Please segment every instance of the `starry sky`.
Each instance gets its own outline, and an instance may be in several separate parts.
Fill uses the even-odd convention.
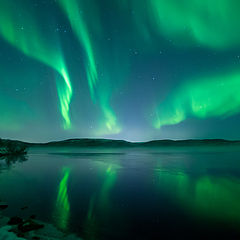
[[[0,137],[39,142],[72,138],[104,138],[123,139],[133,141],[145,141],[155,139],[219,138],[232,139],[240,139],[240,2],[235,0],[60,0],[0,0]]]

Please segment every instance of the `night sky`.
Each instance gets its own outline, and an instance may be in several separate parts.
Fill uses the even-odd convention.
[[[0,0],[0,137],[36,142],[85,137],[123,139],[133,141],[143,141],[155,139],[222,138],[240,140],[240,0]]]

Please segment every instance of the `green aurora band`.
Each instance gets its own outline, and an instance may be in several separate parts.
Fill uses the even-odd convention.
[[[100,205],[103,210],[104,210],[105,214],[106,214],[107,209],[109,209],[111,205],[110,202],[110,192],[116,182],[117,178],[117,172],[116,170],[118,166],[113,165],[109,165],[106,171],[106,176],[103,184],[101,188],[100,199]]]
[[[63,176],[59,184],[59,186],[56,204],[56,212],[55,214],[58,227],[63,230],[66,230],[68,225],[68,222],[70,214],[70,204],[68,199],[68,195],[67,191],[68,187],[68,181],[70,173],[70,169],[65,167],[61,170],[63,171]]]
[[[100,82],[96,63],[96,54],[93,48],[88,28],[85,20],[80,10],[84,10],[83,4],[82,0],[76,1],[78,0],[59,0],[59,4],[65,13],[70,23],[72,28],[76,35],[79,42],[83,48],[85,52],[86,57],[86,61],[85,65],[87,78],[90,91],[91,98],[94,103],[99,103],[101,109],[104,116],[104,124],[107,130],[103,130],[100,134],[118,134],[121,130],[117,123],[117,117],[109,103],[110,94],[109,91],[110,89],[106,86],[97,87],[99,84],[103,85],[107,85],[106,81],[104,82]],[[90,14],[95,15],[92,11]],[[100,22],[100,20],[96,20],[96,22]]]
[[[157,0],[141,1],[141,5],[139,0],[118,0],[119,4],[125,9],[132,9],[133,12],[134,10],[133,19],[136,25],[136,29],[140,32],[144,40],[146,40],[152,44],[155,37],[154,32],[157,32],[160,36],[164,36],[168,39],[174,40],[175,45],[188,45],[195,42],[211,48],[220,49],[230,48],[234,46],[239,46],[240,38],[240,30],[239,25],[240,17],[239,12],[240,2],[237,0],[174,0]]]
[[[18,6],[12,6],[11,1],[5,0],[0,1],[0,34],[4,39],[15,47],[23,53],[29,57],[33,58],[47,65],[57,71],[62,78],[63,79],[57,78],[57,89],[60,102],[60,108],[62,116],[64,120],[64,128],[67,129],[71,127],[71,122],[69,114],[69,106],[71,101],[72,93],[72,88],[70,80],[61,49],[59,44],[55,44],[59,41],[53,41],[50,45],[50,43],[46,41],[44,37],[46,34],[41,32],[32,13],[25,8],[23,8],[21,4],[13,3]],[[23,18],[19,16],[25,16]]]
[[[240,112],[240,73],[234,73],[230,75],[223,75],[216,77],[203,78],[193,81],[181,86],[175,93],[164,101],[156,110],[156,117],[152,125],[156,128],[160,128],[165,125],[174,125],[179,123],[183,121],[187,118],[192,117],[203,119],[213,117],[223,117],[223,118],[231,116]]]
[[[97,82],[98,76],[97,69],[95,61],[95,57],[93,51],[92,45],[90,39],[88,31],[83,18],[80,13],[80,8],[81,10],[80,3],[82,1],[72,0],[59,0],[60,5],[65,12],[76,35],[80,43],[83,47],[85,51],[87,60],[86,68],[89,87],[90,89],[91,97],[95,102],[95,90]]]
[[[218,1],[214,0],[186,0],[180,2],[176,0],[150,0],[151,4],[149,7],[153,21],[160,33],[166,35],[167,38],[173,38],[177,44],[188,43],[193,40],[202,45],[212,48],[222,50],[229,48],[236,47],[240,41],[240,31],[238,24],[240,18],[237,10],[240,6],[239,1],[231,0],[222,0]],[[156,118],[153,124],[155,128],[159,128],[165,125],[172,125],[180,123],[189,117],[203,118],[216,117],[227,117],[239,113],[240,101],[239,95],[240,79],[240,73],[216,76],[200,79],[184,84],[163,103],[156,109]]]
[[[181,171],[174,173],[170,173],[164,169],[158,169],[154,172],[160,189],[171,193],[170,198],[175,200],[175,203],[188,210],[191,214],[201,216],[205,219],[212,219],[226,221],[230,221],[236,225],[240,224],[239,205],[239,200],[240,194],[239,189],[240,183],[238,179],[230,179],[223,177],[218,176],[216,177],[210,177],[207,175],[200,176],[194,179],[193,179],[187,174]]]
[[[117,164],[108,164],[106,169],[105,171],[105,165],[103,172],[104,170],[103,182],[99,190],[92,195],[89,202],[89,206],[86,219],[84,226],[85,234],[86,234],[85,238],[88,239],[98,239],[97,235],[97,231],[99,227],[99,225],[103,220],[102,218],[107,219],[112,207],[111,198],[110,199],[111,192],[117,180],[117,170],[121,167]],[[101,214],[100,213],[101,218],[99,219],[99,215],[96,213],[100,212]]]
[[[150,47],[155,51],[161,45],[159,40],[163,37],[177,49],[184,46],[190,49],[195,46],[221,51],[235,49],[240,46],[240,30],[239,26],[240,18],[239,12],[240,2],[236,0],[154,0],[144,1],[134,0],[119,0],[118,3],[124,9],[130,10],[132,16],[134,27],[138,32],[143,41],[147,43],[145,48]],[[205,78],[200,78],[195,81],[183,84],[177,90],[170,94],[166,100],[160,104],[154,111],[156,116],[152,123],[155,128],[160,128],[165,125],[174,125],[179,123],[190,117],[202,118],[217,117],[227,117],[239,113],[240,101],[239,95],[240,79],[240,74],[229,72],[228,74],[221,76],[216,75]],[[160,38],[156,38],[156,32]]]
[[[114,89],[120,88],[116,81],[121,82],[123,69],[122,65],[130,59],[124,50],[133,39],[138,39],[136,46],[141,48],[143,45],[147,54],[150,47],[155,53],[161,47],[165,47],[171,42],[171,47],[178,49],[183,46],[189,49],[198,47],[224,51],[239,47],[240,39],[240,30],[239,26],[240,18],[239,12],[240,4],[239,0],[169,0],[116,0],[117,5],[121,6],[118,17],[122,21],[121,17],[129,17],[129,24],[132,31],[127,37],[117,36],[114,40],[114,34],[105,27],[101,28],[104,18],[100,18],[97,10],[101,10],[96,0],[58,0],[56,6],[60,6],[67,18],[76,37],[84,52],[84,66],[90,94],[93,103],[98,105],[101,118],[100,123],[101,127],[97,132],[94,128],[94,135],[116,134],[121,132],[113,104]],[[49,31],[41,26],[41,21],[31,4],[24,4],[19,1],[1,0],[0,5],[0,34],[3,39],[27,56],[43,63],[56,71],[56,79],[57,90],[64,129],[71,129],[70,107],[73,91],[58,34],[54,31]],[[195,81],[187,82],[171,93],[169,97],[155,109],[156,117],[152,123],[155,128],[160,128],[165,125],[175,125],[191,117],[203,119],[213,117],[227,117],[239,113],[239,79],[240,73],[230,73],[223,76],[212,76],[199,78]],[[104,38],[111,36],[113,40],[109,45],[106,52]],[[5,116],[2,122],[2,126],[6,126],[9,120]],[[115,64],[115,50],[119,56],[119,62]],[[12,124],[14,129],[19,129],[19,124]],[[5,104],[1,97],[1,106]],[[128,43],[124,45],[125,37]],[[15,114],[11,114],[12,119]],[[127,13],[126,9],[131,10]],[[162,42],[163,37],[166,41]]]
[[[156,27],[168,37],[176,38],[176,40],[185,40],[192,39],[203,45],[213,48],[217,48],[220,49],[239,45],[240,37],[240,30],[239,25],[240,17],[239,12],[240,2],[236,0],[186,0],[182,1],[176,0],[149,0],[151,15],[156,26]]]

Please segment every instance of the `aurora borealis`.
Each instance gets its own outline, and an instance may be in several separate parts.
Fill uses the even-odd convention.
[[[33,16],[26,11],[26,9],[19,6],[15,2],[14,4],[8,1],[1,1],[0,4],[1,14],[0,29],[2,37],[26,55],[33,58],[38,60],[51,67],[59,73],[64,80],[64,84],[60,82],[63,80],[57,80],[58,92],[59,95],[61,112],[65,122],[64,124],[64,128],[70,127],[69,110],[69,106],[71,98],[72,90],[71,83],[69,79],[67,71],[62,54],[61,53],[60,47],[55,47],[59,45],[57,39],[46,45],[41,33],[38,28],[37,24],[34,24],[35,20]],[[20,23],[20,29],[18,28]],[[28,24],[31,23],[31,26]]]
[[[239,87],[240,87],[240,74],[234,74],[232,75],[222,76],[214,78],[206,79],[202,79],[193,83],[195,84],[190,83],[185,85],[176,93],[171,97],[169,102],[167,102],[167,106],[161,105],[163,107],[163,111],[157,112],[156,128],[166,125],[172,125],[177,124],[185,120],[188,116],[192,116],[203,119],[210,117],[227,117],[238,113],[240,109]]]
[[[240,101],[240,26],[240,3],[236,0],[115,0],[23,0],[0,0],[0,71],[1,75],[0,86],[0,105],[1,109],[0,128],[1,137],[18,139],[28,141],[47,141],[66,138],[89,137],[123,139],[135,141],[169,138],[175,139],[198,138],[216,138],[239,139]]]

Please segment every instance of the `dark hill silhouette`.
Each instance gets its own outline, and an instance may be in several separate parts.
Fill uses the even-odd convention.
[[[156,140],[145,142],[130,142],[122,140],[100,139],[94,139],[82,138],[80,139],[69,139],[61,141],[54,141],[46,143],[30,143],[12,140],[1,140],[0,145],[4,143],[7,144],[11,143],[14,145],[19,146],[19,145],[27,147],[80,147],[84,148],[89,147],[112,147],[116,148],[120,147],[164,147],[173,146],[171,147],[180,146],[185,146],[183,147],[192,146],[240,146],[240,141],[235,141],[220,139],[204,139],[198,140],[194,139],[184,140]]]

